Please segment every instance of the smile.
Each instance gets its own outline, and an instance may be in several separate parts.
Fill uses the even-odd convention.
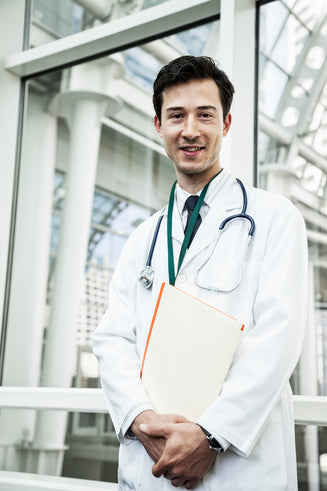
[[[193,146],[191,147],[185,146],[181,147],[180,148],[184,151],[191,152],[195,152],[203,149],[205,147],[201,147],[197,146],[195,147]]]
[[[185,157],[193,157],[193,158],[198,156],[201,154],[205,147],[203,146],[194,146],[184,145],[186,146],[181,146],[179,147],[180,149],[183,153]]]

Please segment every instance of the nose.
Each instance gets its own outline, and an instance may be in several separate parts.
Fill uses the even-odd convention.
[[[198,123],[195,117],[188,116],[185,120],[182,131],[182,136],[188,139],[193,139],[199,136],[199,134],[200,136]]]

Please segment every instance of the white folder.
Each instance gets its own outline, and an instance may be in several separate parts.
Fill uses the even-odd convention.
[[[239,321],[180,290],[163,282],[159,295],[149,332],[141,369],[141,378],[148,396],[156,411],[160,413],[176,413],[184,416],[194,422],[218,396],[220,392],[229,369],[244,326]]]

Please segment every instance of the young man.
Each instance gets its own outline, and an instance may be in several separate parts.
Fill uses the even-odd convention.
[[[140,366],[154,309],[162,282],[169,282],[167,242],[167,209],[161,210],[139,227],[127,242],[110,285],[109,307],[94,336],[94,349],[100,363],[101,378],[113,423],[121,443],[119,461],[119,490],[166,491],[178,486],[201,491],[295,491],[297,487],[292,396],[288,381],[299,357],[305,327],[307,258],[306,236],[303,220],[293,205],[285,198],[252,188],[247,189],[247,213],[253,217],[255,224],[254,236],[243,260],[240,256],[248,236],[249,222],[242,218],[227,223],[218,243],[216,239],[220,223],[229,216],[241,213],[244,197],[239,183],[221,167],[220,153],[223,137],[227,135],[231,124],[230,110],[234,89],[227,77],[209,57],[182,56],[161,69],[154,84],[155,126],[175,167],[178,182],[172,198],[172,244],[176,265],[183,241],[188,212],[184,204],[191,194],[197,196],[209,184],[199,215],[200,225],[187,249],[175,283],[177,287],[245,323],[244,333],[219,397],[206,409],[197,422],[188,421],[181,415],[155,413],[140,381]],[[163,214],[163,218],[151,264],[155,272],[152,288],[146,289],[139,280],[139,275],[145,264],[158,219]],[[215,292],[205,285],[220,285]]]

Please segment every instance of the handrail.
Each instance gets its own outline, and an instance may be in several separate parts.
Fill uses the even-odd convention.
[[[58,476],[54,476],[28,473],[22,472],[4,471],[0,470],[0,490],[11,491],[63,491],[117,491],[119,486],[115,483],[112,483],[99,481],[74,478],[69,478]]]
[[[327,426],[327,397],[323,396],[302,396],[294,395],[293,398],[294,403],[294,407],[295,423],[304,425]]]
[[[0,408],[32,409],[45,410],[57,410],[93,413],[103,413],[108,411],[105,401],[102,389],[74,388],[59,388],[37,387],[0,387]]]
[[[108,410],[102,389],[64,388],[12,387],[0,387],[0,408],[26,409],[49,410],[59,410],[72,412],[106,413]],[[327,426],[327,397],[317,396],[297,396],[293,396],[295,420],[295,424],[308,425]]]

